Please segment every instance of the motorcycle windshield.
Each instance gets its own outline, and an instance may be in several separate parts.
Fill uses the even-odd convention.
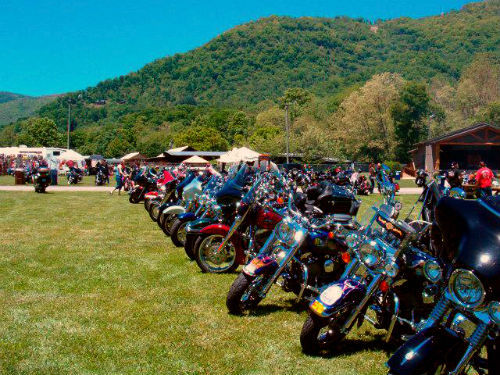
[[[190,172],[185,178],[185,179],[178,184],[177,189],[178,191],[182,191],[182,189],[186,186],[195,178],[195,174],[192,172]]]
[[[202,192],[202,180],[201,176],[199,176],[194,179],[186,186],[184,187],[183,192],[183,196],[184,200],[189,200],[194,198],[194,197]]]
[[[223,186],[216,194],[217,200],[237,199],[241,198],[242,192],[245,185],[245,180],[247,176],[248,168],[246,164],[244,164],[235,176],[235,177],[227,181]]]
[[[436,219],[444,241],[440,255],[447,262],[454,261],[457,267],[472,270],[478,276],[492,289],[495,294],[500,293],[500,197],[491,197],[474,201],[443,197],[439,202],[436,208]]]
[[[255,182],[250,189],[245,195],[242,200],[242,203],[249,204],[253,202],[255,200],[256,194],[258,190],[262,183],[262,179],[260,176]]]

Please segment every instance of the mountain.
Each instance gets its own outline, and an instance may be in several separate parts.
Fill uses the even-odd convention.
[[[332,95],[353,84],[364,82],[374,74],[384,72],[397,72],[407,79],[428,81],[436,76],[452,82],[458,78],[463,67],[469,63],[477,53],[490,52],[500,55],[500,0],[467,4],[459,11],[452,11],[446,14],[418,19],[401,18],[373,23],[364,20],[345,17],[327,18],[314,18],[268,17],[233,28],[204,45],[189,52],[159,59],[130,74],[107,80],[81,92],[91,115],[82,117],[83,122],[102,118],[102,107],[108,108],[114,104],[136,109],[145,107],[184,104],[218,105],[242,107],[279,96],[289,87],[304,87],[319,96]],[[53,103],[47,114],[58,107],[61,112],[66,105]],[[95,103],[99,106],[100,115],[96,115]]]
[[[27,96],[20,94],[13,93],[9,92],[0,91],[0,104],[3,103],[5,103],[14,100],[27,97]]]
[[[0,126],[8,124],[22,118],[33,116],[45,105],[53,101],[58,97],[56,95],[37,97],[32,97],[5,92],[0,92]]]

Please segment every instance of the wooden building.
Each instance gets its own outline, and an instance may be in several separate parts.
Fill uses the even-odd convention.
[[[479,162],[484,161],[493,170],[500,170],[500,128],[486,123],[478,123],[469,127],[457,130],[452,132],[417,144],[415,149],[410,151],[415,169],[424,169],[431,172],[448,169],[453,161],[458,162],[460,169],[471,170],[479,169]]]

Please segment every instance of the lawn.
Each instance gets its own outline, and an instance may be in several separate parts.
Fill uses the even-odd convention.
[[[15,180],[13,176],[1,175],[0,178],[0,186],[11,186],[15,185]],[[82,181],[75,186],[95,186],[95,176],[84,176]],[[58,177],[58,184],[61,186],[71,186],[68,185],[66,176],[63,175]],[[110,181],[110,186],[114,186],[115,182],[114,178],[115,177],[111,176]],[[75,185],[70,185],[73,186]]]
[[[366,324],[349,335],[341,353],[331,358],[315,358],[302,355],[298,338],[306,313],[295,305],[291,294],[286,294],[275,287],[257,311],[248,317],[236,317],[226,314],[225,296],[236,275],[209,275],[200,273],[195,263],[189,261],[181,249],[175,248],[151,220],[141,205],[129,205],[126,196],[112,196],[102,193],[50,193],[41,195],[29,192],[0,192],[0,368],[0,374],[286,374],[386,374],[384,364],[388,356],[380,340],[381,334]],[[407,210],[417,196],[403,196]],[[376,198],[365,198],[365,206]]]

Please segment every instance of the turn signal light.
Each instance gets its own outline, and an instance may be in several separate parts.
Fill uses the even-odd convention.
[[[284,199],[282,197],[278,197],[277,202],[279,205],[283,205],[284,203]]]
[[[343,252],[341,256],[343,262],[347,264],[350,263],[351,259],[350,254],[347,252]]]
[[[332,233],[331,230],[328,234],[328,238],[330,239],[334,239],[335,235],[333,231]]]
[[[385,280],[381,282],[379,288],[383,293],[386,293],[389,289],[389,285]]]

